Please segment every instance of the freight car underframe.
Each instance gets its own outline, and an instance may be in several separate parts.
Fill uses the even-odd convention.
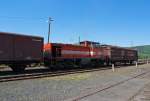
[[[32,64],[35,63],[41,63],[39,61],[35,60],[31,60],[29,61],[25,60],[21,60],[19,61],[0,61],[0,64],[8,65],[14,72],[23,72],[27,66]]]
[[[116,65],[117,63],[121,63],[119,64],[123,63],[124,65],[129,64],[135,64],[133,63],[137,60],[132,60],[134,59],[130,60],[122,59],[124,60],[111,60],[110,63]]]

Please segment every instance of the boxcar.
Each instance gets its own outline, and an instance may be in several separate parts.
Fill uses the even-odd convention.
[[[108,54],[109,62],[114,63],[119,62],[126,63],[130,63],[131,64],[135,61],[137,61],[138,57],[138,55],[137,50],[132,49],[128,48],[121,47],[115,46],[105,45],[104,47],[108,48],[107,49]]]
[[[23,71],[27,65],[31,64],[32,63],[38,63],[42,61],[43,55],[43,38],[41,37],[34,36],[20,35],[15,33],[1,32],[0,33],[0,64],[4,64],[8,65],[13,69],[11,70],[18,71]]]

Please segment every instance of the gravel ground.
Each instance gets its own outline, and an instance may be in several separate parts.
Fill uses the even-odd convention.
[[[110,70],[104,70],[92,72],[75,74],[68,75],[55,77],[49,77],[37,79],[30,80],[16,81],[6,82],[0,83],[0,101],[61,101],[70,100],[75,97],[86,94],[86,93],[95,91],[98,88],[102,88],[102,89],[116,83],[132,77],[136,75],[144,72],[150,70],[150,68],[148,68],[150,65],[141,65],[141,66],[137,68],[134,66],[127,67],[123,68],[117,68],[115,72],[113,72]],[[136,83],[138,82],[144,82],[146,83],[142,83],[137,86],[138,88],[143,86],[148,82],[144,81],[146,80],[140,81],[137,80]],[[135,84],[135,82],[132,82],[130,86],[134,88],[135,87],[131,86],[133,84]],[[118,90],[114,90],[112,91],[116,91]],[[88,100],[86,101],[90,101],[92,100]],[[99,100],[97,101],[101,101],[103,100]],[[127,87],[123,88],[126,89],[126,88]],[[109,94],[109,93],[110,92],[106,93]]]
[[[139,92],[134,95],[131,99],[130,101],[150,101],[150,83],[146,84],[143,88],[139,90]],[[148,74],[143,77],[140,78],[146,78],[144,79],[150,80],[150,74]]]
[[[89,96],[85,97],[81,99],[78,100],[80,101],[129,101],[132,97],[133,96],[142,88],[148,83],[150,82],[150,79],[148,82],[146,79],[142,79],[136,78],[125,82],[121,84],[105,90],[105,91],[95,93]]]

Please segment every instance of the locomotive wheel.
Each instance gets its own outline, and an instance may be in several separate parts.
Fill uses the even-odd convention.
[[[13,71],[17,73],[24,72],[26,67],[26,65],[13,65],[11,66],[10,66]]]

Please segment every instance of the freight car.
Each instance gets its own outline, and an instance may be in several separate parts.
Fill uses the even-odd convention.
[[[11,67],[13,71],[18,72],[23,71],[27,65],[34,63],[40,63],[42,61],[43,57],[43,38],[41,37],[34,36],[20,35],[15,33],[1,32],[0,33],[0,64],[4,64],[7,65]]]
[[[132,49],[125,48],[113,46],[107,45],[100,45],[99,43],[95,42],[87,41],[83,41],[82,43],[81,41],[79,45],[66,44],[58,43],[53,43],[45,44],[44,47],[44,61],[45,65],[50,66],[50,67],[55,65],[62,64],[60,65],[68,64],[83,65],[94,65],[92,66],[98,65],[102,65],[106,64],[108,65],[112,63],[114,64],[117,62],[125,63],[129,62],[132,63],[135,61],[137,61],[137,51]],[[57,65],[56,67],[58,67]]]
[[[126,64],[127,63],[133,64],[133,62],[138,60],[138,55],[137,50],[132,49],[128,48],[126,48],[115,46],[107,45],[103,45],[101,46],[107,48],[108,55],[107,64],[113,63],[113,64],[117,63],[117,62]]]

